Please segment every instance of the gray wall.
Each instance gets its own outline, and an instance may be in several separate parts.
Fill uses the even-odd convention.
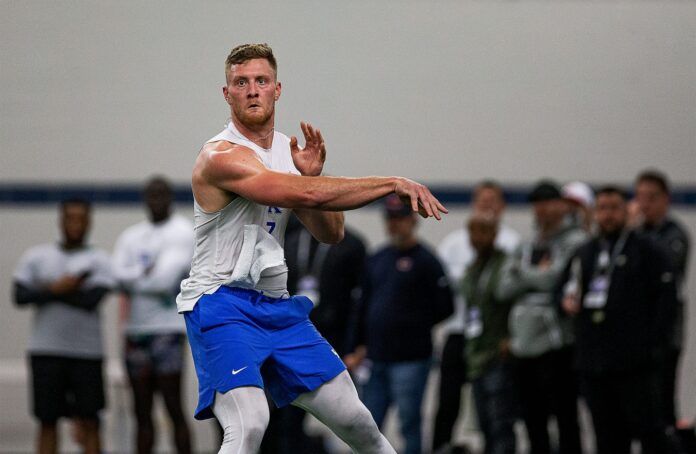
[[[242,42],[267,41],[276,49],[284,91],[279,104],[278,129],[293,135],[299,132],[299,120],[310,120],[322,129],[328,145],[328,173],[346,175],[399,174],[438,184],[471,184],[483,177],[494,177],[508,184],[527,184],[541,176],[601,182],[629,183],[640,168],[658,165],[677,183],[693,185],[696,172],[696,2],[678,1],[604,2],[542,1],[492,2],[389,0],[377,2],[210,2],[38,1],[0,1],[0,183],[51,182],[138,182],[155,171],[186,184],[199,144],[219,130],[228,115],[221,94],[224,58],[231,47]],[[0,207],[0,332],[0,452],[29,449],[33,427],[27,414],[23,351],[31,315],[10,306],[10,275],[21,252],[31,245],[56,238],[54,207]],[[119,382],[119,343],[115,325],[115,305],[112,299],[103,307],[109,356],[113,361],[112,408],[107,418],[108,448],[124,446],[124,431],[118,422],[129,404]],[[97,207],[92,238],[96,244],[110,250],[119,232],[143,216],[136,207]],[[692,334],[685,357],[680,395],[684,416],[696,415],[696,336]],[[351,214],[348,219],[375,245],[384,238],[378,214],[370,209]],[[459,208],[443,222],[422,223],[423,238],[433,244],[462,223],[467,212]],[[510,211],[508,221],[527,234],[531,220],[523,207]],[[197,425],[198,447],[212,447],[209,426]],[[685,208],[676,214],[696,233],[696,211]],[[189,407],[193,405],[195,383],[190,375],[187,397]],[[690,332],[696,334],[696,311],[691,309]],[[694,289],[695,266],[689,278]],[[689,292],[692,308],[696,294]]]

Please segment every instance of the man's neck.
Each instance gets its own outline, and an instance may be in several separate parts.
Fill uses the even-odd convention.
[[[402,251],[410,250],[418,244],[418,240],[416,236],[412,236],[402,241],[396,242],[395,241],[394,246],[397,250]]]
[[[491,246],[477,251],[477,255],[476,260],[479,264],[483,264],[487,262],[490,257],[492,256],[495,249],[494,246]]]
[[[232,121],[235,128],[246,138],[260,147],[266,149],[270,149],[273,143],[274,129],[274,122],[272,117],[265,125],[255,125],[249,126],[245,125],[232,115]]]
[[[75,250],[80,249],[84,247],[84,243],[83,241],[75,242],[64,241],[60,243],[63,250]]]
[[[600,233],[600,237],[604,240],[608,242],[610,244],[614,244],[619,238],[623,232],[625,227],[626,226],[624,226],[620,228],[612,231],[601,231]]]
[[[659,228],[663,225],[666,220],[666,214],[661,217],[657,219],[649,221],[646,219],[644,222],[644,228],[648,229],[649,230],[655,230]]]
[[[164,223],[170,219],[171,215],[172,214],[168,213],[164,216],[160,216],[156,217],[151,214],[150,219],[151,223],[155,225],[159,225]]]
[[[551,237],[559,231],[562,225],[562,220],[545,226],[541,228],[539,232],[539,236],[543,239],[547,239]]]

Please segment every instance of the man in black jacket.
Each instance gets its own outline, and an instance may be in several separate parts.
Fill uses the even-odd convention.
[[[675,393],[678,365],[684,342],[684,317],[685,295],[680,291],[684,286],[689,254],[689,237],[684,227],[677,221],[669,215],[670,197],[670,190],[668,180],[662,173],[652,170],[642,172],[637,178],[635,186],[635,194],[642,220],[638,230],[656,242],[666,253],[674,269],[677,288],[677,308],[672,329],[671,343],[664,362],[661,376],[662,384],[662,392],[663,416],[668,425],[673,428],[676,422]]]
[[[421,427],[421,406],[431,362],[432,350],[431,331],[434,325],[448,317],[453,312],[453,296],[442,266],[433,253],[421,244],[416,234],[417,217],[397,196],[388,196],[385,207],[387,230],[391,243],[369,258],[366,265],[363,286],[361,315],[357,332],[358,348],[344,359],[349,370],[358,366],[366,356],[372,362],[371,373],[364,390],[364,401],[378,425],[382,426],[389,406],[394,402],[398,408],[401,432],[405,440],[404,454],[419,454],[422,448]]]
[[[626,229],[627,203],[622,191],[614,187],[606,187],[597,193],[596,216],[599,234],[578,250],[560,281],[563,285],[562,307],[566,313],[575,317],[577,365],[580,373],[582,391],[592,414],[599,454],[630,453],[632,439],[640,439],[644,453],[671,453],[660,412],[658,380],[661,363],[668,348],[676,303],[675,277],[669,259],[651,240]]]

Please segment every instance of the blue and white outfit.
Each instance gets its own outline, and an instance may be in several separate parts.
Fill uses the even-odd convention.
[[[177,301],[178,312],[184,313],[189,340],[199,381],[199,399],[195,419],[213,418],[212,408],[216,391],[222,394],[232,389],[244,386],[266,387],[277,405],[281,407],[292,402],[301,394],[312,391],[344,371],[345,366],[329,344],[318,332],[307,317],[314,304],[304,296],[290,297],[287,290],[287,270],[283,249],[285,231],[291,209],[261,205],[239,196],[220,210],[212,213],[204,211],[194,200],[195,250],[189,277],[182,282]],[[275,131],[272,148],[264,149],[244,137],[230,122],[224,131],[207,142],[226,141],[252,149],[266,167],[275,171],[299,174],[292,161],[288,137]]]

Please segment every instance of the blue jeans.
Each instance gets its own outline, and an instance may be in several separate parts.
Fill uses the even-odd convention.
[[[515,398],[513,376],[510,366],[506,361],[498,361],[493,364],[480,376],[473,380],[473,394],[480,427],[484,435],[486,454],[514,454],[516,450],[516,442],[513,428],[515,420]]]
[[[387,411],[392,403],[396,403],[401,427],[401,433],[407,443],[403,454],[420,454],[422,445],[421,426],[421,406],[431,363],[430,359],[425,360],[397,362],[384,362],[374,361],[370,378],[364,389],[364,403],[370,411],[378,426],[382,427]]]

